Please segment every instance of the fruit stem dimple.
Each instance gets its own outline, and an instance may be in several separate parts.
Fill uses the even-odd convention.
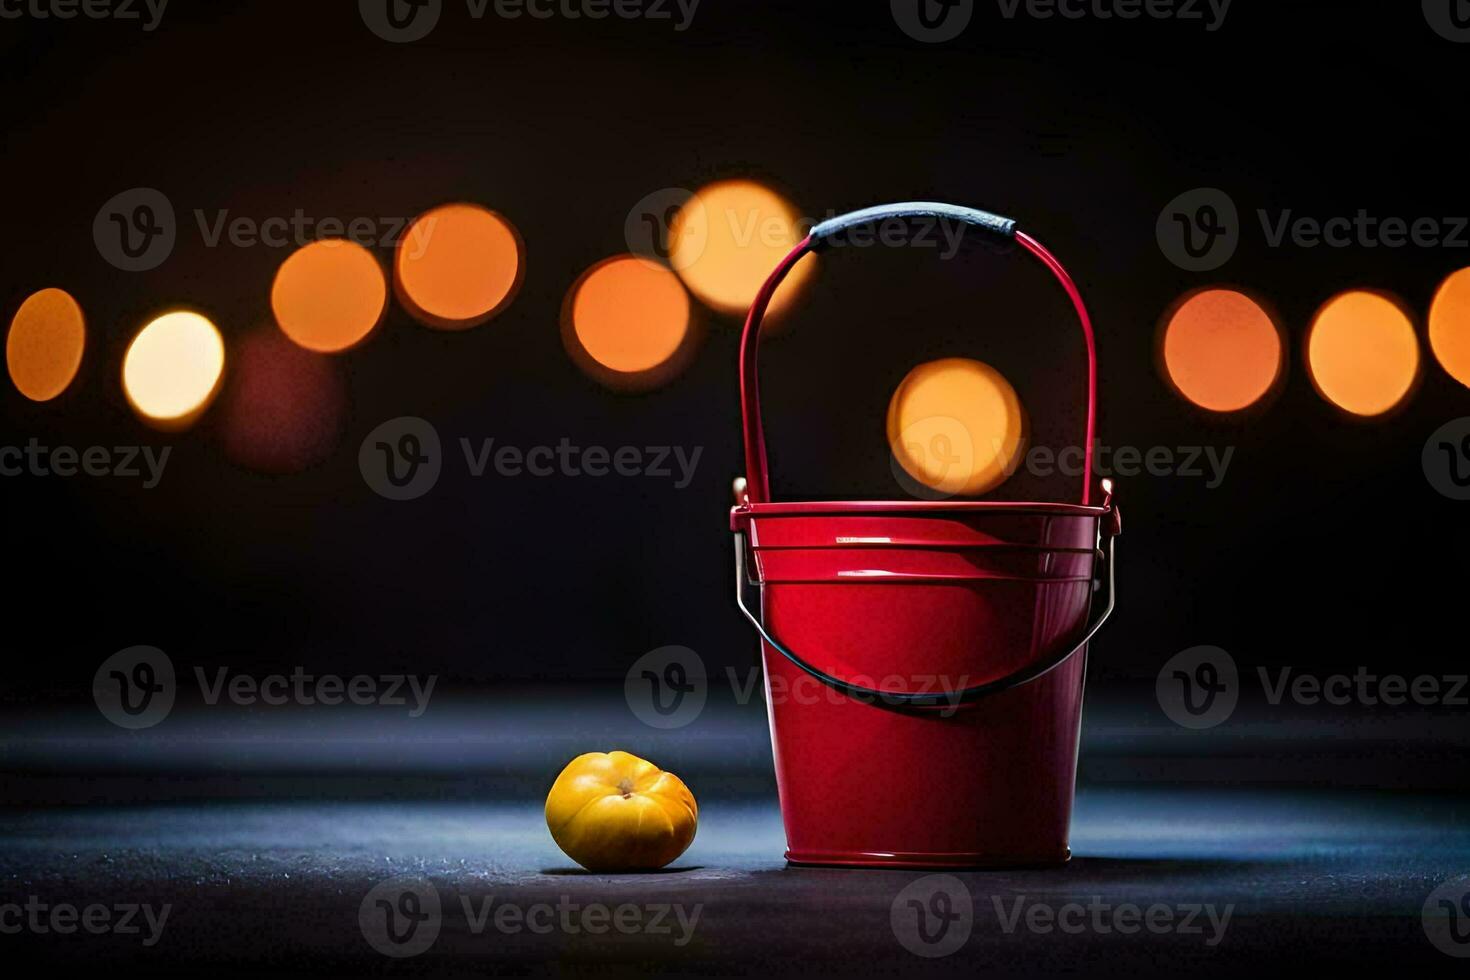
[[[624,777],[618,782],[617,787],[621,793],[623,798],[627,799],[631,797],[633,790],[633,784],[630,778]]]

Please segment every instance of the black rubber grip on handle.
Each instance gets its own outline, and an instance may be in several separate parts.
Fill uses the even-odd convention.
[[[1006,238],[1013,238],[1016,230],[1015,220],[976,209],[935,202],[909,202],[868,208],[835,217],[814,226],[810,234],[811,244],[814,249],[820,249],[851,229],[868,225],[875,225],[889,219],[911,220],[918,218],[932,218],[937,221],[952,220],[986,230]]]

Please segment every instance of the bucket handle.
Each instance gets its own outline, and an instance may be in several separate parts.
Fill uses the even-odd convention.
[[[748,502],[757,504],[771,500],[765,439],[759,402],[758,355],[762,324],[774,293],[801,258],[831,245],[837,236],[852,229],[890,219],[930,218],[956,220],[1016,241],[1046,265],[1068,294],[1083,329],[1088,358],[1088,400],[1081,503],[1089,505],[1093,458],[1097,396],[1097,365],[1093,325],[1078,288],[1059,261],[1035,239],[1016,228],[1016,221],[976,209],[934,202],[911,202],[873,207],[832,218],[813,227],[809,235],[781,261],[757,294],[748,315],[741,341],[741,395]]]
[[[1094,615],[1080,638],[1060,652],[993,681],[951,692],[896,692],[871,688],[848,681],[822,670],[800,656],[774,636],[746,599],[747,591],[758,584],[749,579],[746,562],[746,543],[744,532],[735,532],[736,603],[767,645],[804,672],[830,687],[850,697],[895,706],[916,708],[957,707],[975,702],[989,695],[1018,687],[1044,676],[1082,650],[1111,616],[1116,604],[1115,540],[1121,528],[1118,512],[1108,491],[1107,514],[1101,532],[1098,552],[1103,563],[1098,578],[1106,596],[1100,614]]]

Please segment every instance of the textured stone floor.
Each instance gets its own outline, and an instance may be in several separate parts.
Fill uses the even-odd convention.
[[[277,975],[616,974],[649,970],[726,975],[926,973],[975,976],[1220,975],[1331,964],[1414,970],[1416,976],[1441,976],[1463,965],[1431,944],[1421,912],[1438,884],[1470,871],[1470,805],[1454,798],[1361,793],[1108,787],[1083,790],[1075,819],[1073,863],[1061,869],[957,874],[947,881],[912,872],[787,868],[776,802],[762,794],[703,799],[699,837],[684,858],[663,874],[617,877],[581,874],[548,839],[537,799],[228,802],[0,810],[0,907],[0,943],[12,965],[32,960],[168,973],[272,972]],[[131,906],[133,933],[87,934],[88,906],[103,906],[115,926]],[[381,953],[388,907],[398,912],[398,958]],[[74,933],[58,933],[69,907],[77,907]]]

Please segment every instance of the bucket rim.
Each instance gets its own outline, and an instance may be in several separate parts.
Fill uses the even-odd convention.
[[[1051,502],[972,501],[800,501],[796,502],[778,502],[744,503],[732,509],[732,517],[786,517],[899,515],[938,516],[957,514],[1039,514],[1043,515],[1102,518],[1111,511],[1112,507]]]

